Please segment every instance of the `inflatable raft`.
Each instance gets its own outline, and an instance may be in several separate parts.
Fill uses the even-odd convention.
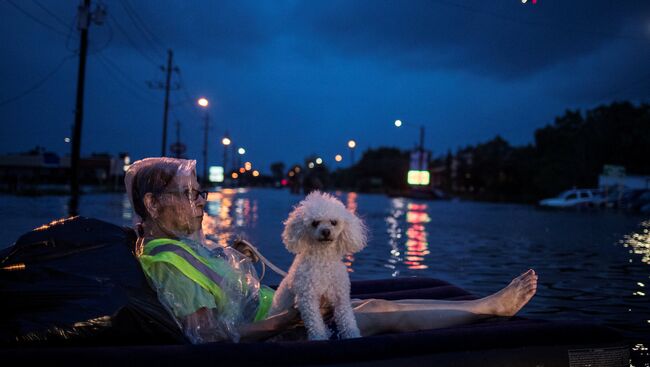
[[[514,317],[495,317],[464,326],[395,334],[386,334],[347,340],[313,341],[291,341],[189,344],[149,287],[132,253],[135,236],[131,230],[93,219],[79,217],[49,224],[24,235],[11,247],[0,252],[0,299],[3,304],[0,325],[0,361],[27,364],[70,365],[193,365],[374,366],[571,366],[629,366],[629,344],[617,331],[601,325],[569,321],[562,322]],[[393,299],[414,298],[457,300],[477,299],[475,295],[444,281],[427,278],[394,278],[382,280],[352,282],[352,297]]]

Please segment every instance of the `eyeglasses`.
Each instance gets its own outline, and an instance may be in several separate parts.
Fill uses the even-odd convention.
[[[186,189],[188,190],[180,191],[166,191],[162,193],[185,194],[189,201],[194,202],[198,200],[199,196],[203,198],[205,200],[207,200],[208,195],[208,191],[202,190],[204,191],[200,191],[195,189]]]

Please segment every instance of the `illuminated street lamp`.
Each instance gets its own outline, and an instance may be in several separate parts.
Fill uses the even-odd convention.
[[[203,178],[202,176],[203,183],[207,185],[208,181],[208,171],[207,167],[208,149],[208,141],[209,119],[209,114],[207,108],[209,105],[208,99],[202,97],[197,100],[197,104],[205,110],[204,125],[204,137],[203,160]]]
[[[319,156],[316,160],[316,164],[320,165],[321,163],[322,165],[323,161]]]
[[[223,154],[223,166],[224,172],[227,172],[226,165],[227,167],[227,153],[228,147],[231,143],[231,141],[229,138],[227,132],[225,136],[221,141],[224,147]]]
[[[241,156],[242,155],[246,153],[246,150],[243,148],[241,146],[238,150],[238,152]]]
[[[353,140],[349,140],[348,143],[348,147],[350,148],[351,160],[351,166],[354,165],[354,149],[356,146],[356,142]]]
[[[335,161],[337,162],[341,162],[342,160],[342,156],[339,154],[338,153],[335,157]]]
[[[397,121],[396,119],[394,123],[396,127],[400,127],[402,125],[402,121],[398,119]]]

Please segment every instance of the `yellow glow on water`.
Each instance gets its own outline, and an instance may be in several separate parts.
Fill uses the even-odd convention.
[[[425,223],[430,222],[430,218],[426,212],[422,212],[411,211],[407,212],[407,217],[406,219],[408,223]]]
[[[640,223],[643,228],[639,233],[633,233],[629,235],[624,236],[624,238],[621,242],[624,247],[630,247],[633,253],[641,256],[641,261],[646,264],[650,265],[650,232],[647,230],[650,229],[650,220]]]
[[[223,197],[223,193],[219,192],[210,192],[207,199],[208,202],[215,202],[220,201]]]
[[[357,208],[357,194],[354,192],[349,192],[347,195],[347,208],[350,212],[355,213]]]

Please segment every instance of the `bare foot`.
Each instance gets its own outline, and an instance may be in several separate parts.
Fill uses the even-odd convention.
[[[485,298],[485,311],[489,314],[497,316],[514,316],[524,305],[528,303],[535,293],[537,288],[537,281],[538,277],[534,270],[530,269],[516,278],[512,280],[510,284],[498,292]]]

